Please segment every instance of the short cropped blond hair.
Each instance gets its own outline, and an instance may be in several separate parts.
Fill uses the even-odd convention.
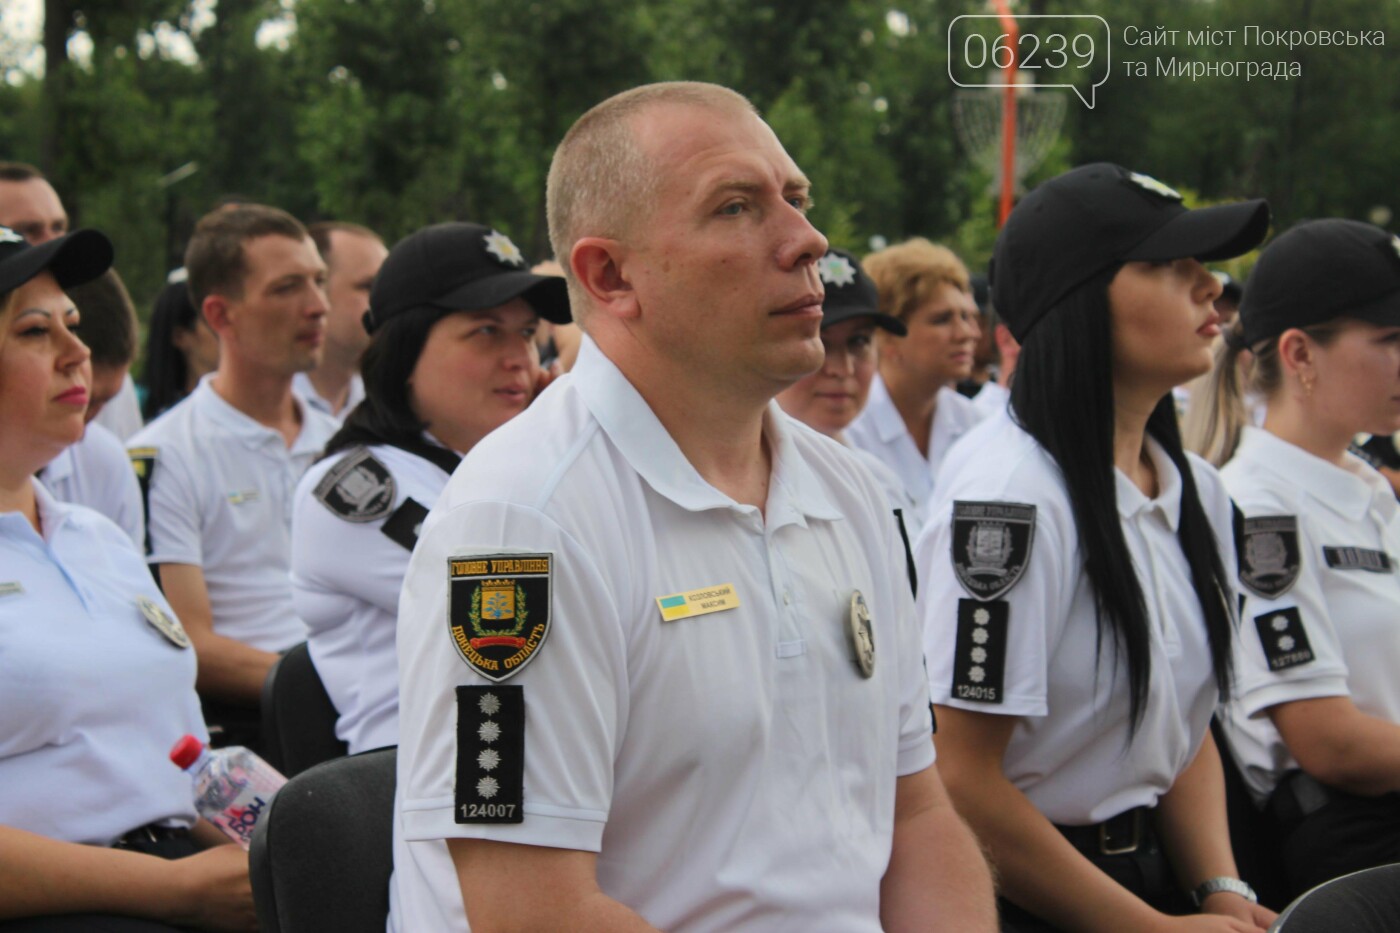
[[[904,322],[920,307],[932,299],[941,285],[949,284],[966,293],[970,291],[970,278],[965,264],[950,250],[921,237],[916,237],[867,256],[861,266],[874,283],[879,295],[879,310]]]
[[[633,120],[645,108],[660,105],[682,105],[720,109],[737,109],[756,114],[756,109],[744,96],[722,86],[699,82],[662,82],[642,86],[614,95],[590,109],[574,123],[554,153],[547,180],[546,201],[548,228],[552,248],[564,271],[576,320],[586,299],[573,276],[570,259],[573,245],[586,235],[622,239],[635,221],[645,216],[655,200],[659,178],[637,143]]]

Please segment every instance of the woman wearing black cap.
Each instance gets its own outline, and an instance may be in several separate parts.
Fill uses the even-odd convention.
[[[1187,211],[1176,192],[1153,179],[1104,163],[1077,168],[1038,187],[1015,208],[998,240],[991,274],[995,306],[1022,346],[1008,411],[994,415],[964,438],[946,461],[929,521],[915,549],[931,691],[939,706],[938,763],[954,801],[992,854],[1002,884],[1005,929],[1021,931],[1258,931],[1273,920],[1238,876],[1227,833],[1221,765],[1208,728],[1218,697],[1229,684],[1234,605],[1229,500],[1214,469],[1182,452],[1170,391],[1209,368],[1218,317],[1211,304],[1221,288],[1200,261],[1234,256],[1256,246],[1267,230],[1268,208],[1260,201]],[[1194,917],[1188,891],[1203,913]]]
[[[420,526],[459,461],[482,437],[525,409],[544,382],[533,337],[539,319],[568,324],[571,319],[563,278],[531,274],[518,250],[505,235],[474,223],[448,223],[422,229],[395,245],[374,280],[365,324],[372,337],[361,366],[366,395],[328,444],[324,458],[304,475],[294,497],[292,573],[296,611],[310,628],[309,651],[339,713],[337,732],[352,753],[398,743],[398,676],[395,636],[399,591]]]
[[[89,352],[77,337],[78,311],[61,289],[92,280],[112,264],[112,245],[96,231],[80,231],[33,248],[7,228],[0,228],[0,789],[0,930],[155,932],[189,928],[251,931],[255,926],[245,853],[230,844],[196,854],[202,843],[229,842],[212,827],[196,820],[191,779],[168,761],[168,748],[184,733],[205,734],[194,687],[195,661],[187,639],[130,539],[112,522],[90,509],[58,502],[33,475],[82,434],[90,380]]]
[[[1227,722],[1232,750],[1254,795],[1282,825],[1284,867],[1295,894],[1343,873],[1400,860],[1400,639],[1395,628],[1400,614],[1400,509],[1386,479],[1347,448],[1358,432],[1388,435],[1400,428],[1400,239],[1370,225],[1345,219],[1303,222],[1272,242],[1251,273],[1238,325],[1227,333],[1229,352],[1219,364],[1213,386],[1222,415],[1218,430],[1239,443],[1221,475],[1243,514],[1238,576],[1246,594],[1237,654],[1237,683]],[[1268,405],[1262,429],[1244,423],[1235,358],[1246,347],[1255,355],[1250,378]]]

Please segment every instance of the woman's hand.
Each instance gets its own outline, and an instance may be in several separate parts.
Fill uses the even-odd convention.
[[[1266,931],[1277,918],[1277,913],[1234,893],[1222,891],[1211,894],[1205,898],[1201,908],[1203,913],[1235,918],[1254,925],[1250,929]]]
[[[247,853],[237,846],[221,845],[191,856],[169,862],[171,881],[177,893],[171,920],[179,924],[222,933],[249,933],[258,929],[252,896]]]

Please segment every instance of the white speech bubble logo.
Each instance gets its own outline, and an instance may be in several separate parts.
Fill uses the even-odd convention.
[[[1081,28],[1047,32],[1045,27],[1052,24],[1038,24],[1035,31],[1021,29],[1016,56],[1026,63],[1018,66],[1017,73],[1033,79],[1028,81],[1018,80],[1015,87],[1068,88],[1090,109],[1094,109],[1096,89],[1107,81],[1111,67],[1111,36],[1109,26],[1103,17],[1091,14],[1054,15],[1013,15],[1018,25],[1028,20],[1095,21],[1102,27],[1102,38]],[[1010,37],[1000,30],[1001,17],[996,14],[965,14],[952,19],[948,31],[948,75],[953,84],[966,88],[1001,88],[1014,86],[1007,82],[961,81],[954,72],[955,64],[978,70],[990,64],[1000,70],[1006,66],[998,60],[998,50],[1010,56],[1010,50],[1004,41]],[[981,32],[970,32],[960,47],[954,40],[958,25],[961,20],[996,20],[999,37],[989,49]],[[1081,72],[1087,69],[1095,69],[1089,76],[1095,78],[1084,93],[1073,82],[1034,81],[1036,73],[1043,70],[1056,71],[1068,70]],[[983,61],[976,65],[959,56],[973,51],[968,41],[974,35],[982,40]],[[1085,43],[1081,39],[1088,39],[1088,55],[1084,51]],[[1096,72],[1102,57],[1102,75]],[[1032,43],[1029,49],[1025,47],[1028,41]]]

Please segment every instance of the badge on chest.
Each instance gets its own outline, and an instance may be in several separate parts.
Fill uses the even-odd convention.
[[[190,640],[179,621],[171,614],[166,612],[158,602],[146,596],[137,596],[136,604],[145,621],[177,648],[184,649],[190,647]]]

